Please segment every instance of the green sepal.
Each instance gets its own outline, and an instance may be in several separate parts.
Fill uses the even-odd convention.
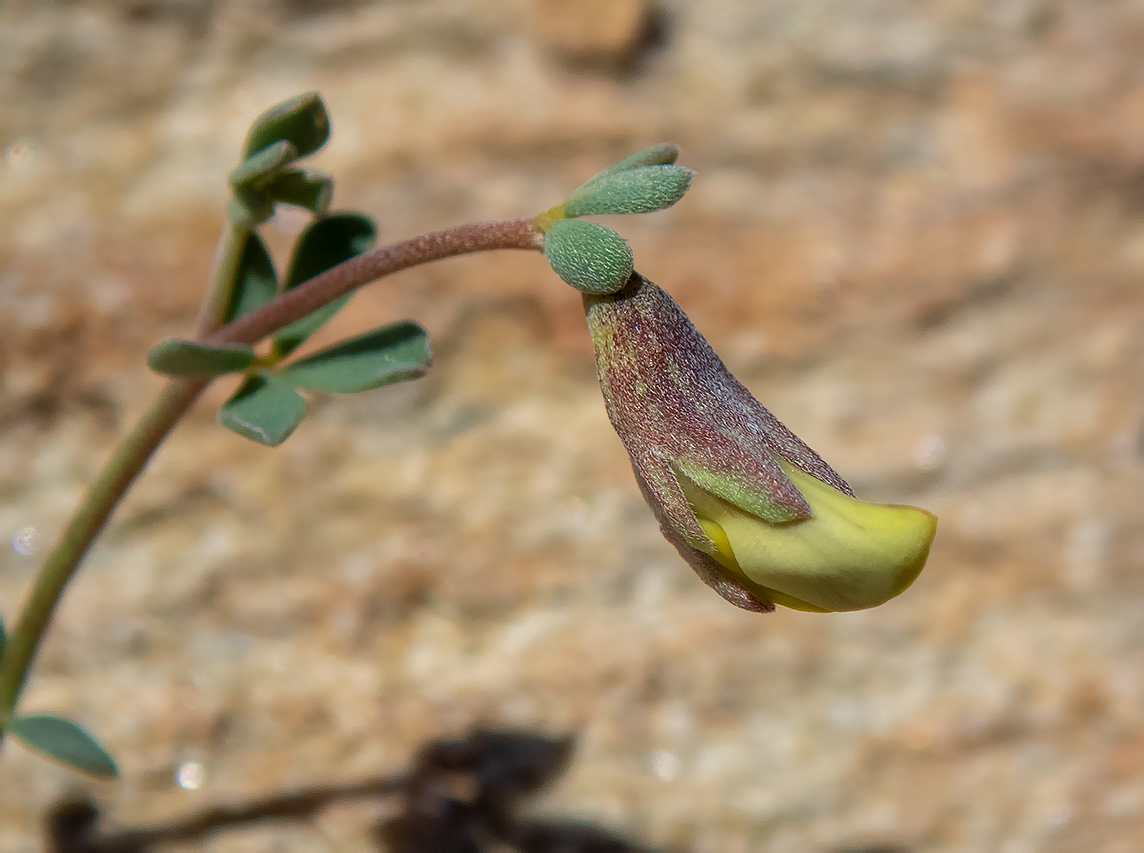
[[[247,378],[236,392],[221,408],[218,419],[221,426],[267,447],[275,447],[281,444],[303,420],[307,410],[306,401],[295,389],[274,375],[262,374]]]
[[[113,759],[94,737],[73,721],[59,717],[46,715],[13,718],[7,722],[6,733],[14,737],[31,750],[76,770],[101,778],[118,778],[118,769]]]
[[[222,318],[224,325],[269,303],[277,294],[277,277],[273,262],[263,241],[256,233],[251,232],[246,234],[235,282]]]
[[[147,358],[147,364],[154,372],[173,377],[214,377],[242,371],[254,364],[257,358],[250,346],[240,345],[214,346],[182,339],[166,339],[150,351]]]
[[[298,238],[282,289],[288,290],[371,248],[376,240],[377,232],[372,220],[363,214],[339,213],[314,221]],[[334,301],[278,331],[274,337],[274,354],[281,359],[294,350],[331,318],[349,301],[350,295]]]
[[[652,165],[613,173],[594,180],[577,190],[564,204],[565,215],[569,217],[592,215],[637,214],[654,212],[671,206],[681,199],[690,186],[693,174],[692,170],[677,165]]]
[[[629,170],[650,166],[675,164],[680,152],[678,146],[668,143],[661,143],[640,150],[617,162],[607,167],[588,180],[581,188],[612,175]]]
[[[267,194],[276,202],[286,203],[307,209],[319,216],[325,215],[332,201],[334,185],[333,179],[327,175],[316,171],[289,170],[276,177],[266,190]]]
[[[544,235],[544,252],[551,267],[564,281],[581,292],[597,295],[606,295],[620,291],[631,275],[635,266],[632,252],[626,240],[613,230],[597,224],[571,219],[555,221]]]
[[[262,113],[251,126],[243,146],[243,158],[247,157],[282,139],[290,142],[297,151],[296,157],[306,157],[320,149],[330,137],[330,118],[321,97],[317,92],[308,92],[286,100]]]
[[[721,472],[713,471],[703,465],[685,457],[674,459],[671,464],[677,478],[685,477],[697,486],[745,512],[771,524],[781,524],[808,517],[809,513],[776,500],[765,492],[766,480],[755,478],[750,480],[750,485],[746,485],[735,478]],[[774,479],[788,479],[776,462],[773,474]]]
[[[249,156],[230,173],[228,180],[231,187],[236,193],[255,192],[267,188],[298,156],[298,150],[293,144],[285,140],[279,140]]]
[[[339,343],[283,368],[277,376],[297,388],[327,393],[356,393],[422,377],[433,363],[427,333],[419,324],[406,321],[382,327]]]

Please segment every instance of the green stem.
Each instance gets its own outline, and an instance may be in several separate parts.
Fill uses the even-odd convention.
[[[0,722],[10,716],[47,626],[64,589],[85,554],[120,500],[160,444],[206,386],[208,381],[184,379],[168,383],[110,459],[62,532],[55,546],[40,569],[15,625],[9,636],[0,670]]]
[[[196,339],[201,340],[213,333],[222,325],[222,319],[234,289],[242,259],[250,233],[249,229],[240,226],[228,219],[221,236],[216,254],[211,286],[201,307],[196,330]]]
[[[506,249],[543,251],[543,239],[531,219],[512,220],[469,224],[422,235],[375,249],[346,261],[280,295],[265,306],[234,321],[207,338],[207,342],[213,344],[255,343],[270,334],[366,284],[407,268],[442,259],[476,252]]]
[[[160,444],[188,410],[209,383],[208,379],[182,379],[169,382],[112,456],[62,532],[35,579],[8,640],[0,669],[0,726],[13,715],[21,691],[53,613],[67,585],[110,516]],[[542,239],[529,219],[478,223],[427,234],[380,248],[350,260],[281,295],[259,310],[215,331],[222,313],[226,275],[232,280],[245,242],[241,229],[230,226],[221,240],[214,281],[199,318],[197,339],[218,343],[253,343],[343,295],[394,272],[451,256],[502,249],[542,250]]]

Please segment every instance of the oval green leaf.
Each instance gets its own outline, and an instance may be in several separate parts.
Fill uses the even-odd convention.
[[[288,290],[373,247],[377,234],[374,224],[367,215],[353,213],[338,213],[315,221],[298,237],[284,283],[284,289]],[[294,350],[331,318],[348,302],[350,297],[346,296],[331,303],[276,332],[274,350],[277,356],[284,357]]]
[[[242,371],[254,364],[257,358],[250,346],[215,346],[182,339],[167,339],[151,350],[147,359],[148,366],[157,373],[174,377],[213,377]]]
[[[677,161],[680,151],[678,146],[668,143],[661,143],[640,150],[602,170],[590,179],[587,183],[621,172],[648,166],[673,164]]]
[[[328,113],[321,97],[317,92],[308,92],[283,101],[260,115],[251,126],[243,146],[244,159],[281,139],[290,142],[297,151],[297,157],[306,157],[321,148],[330,137],[330,122]]]
[[[103,778],[115,778],[119,775],[116,764],[104,748],[87,732],[73,721],[51,715],[39,715],[13,718],[7,725],[7,732],[33,751],[79,771]]]
[[[279,376],[294,387],[327,393],[356,393],[422,377],[433,363],[427,333],[420,325],[407,321],[386,326],[344,341],[283,368]]]
[[[276,178],[280,175],[287,166],[297,158],[298,152],[294,145],[287,141],[280,140],[260,150],[246,158],[242,163],[231,172],[228,179],[233,191],[240,193],[263,190]]]
[[[553,270],[567,283],[581,292],[597,295],[605,295],[617,292],[624,286],[634,269],[634,260],[630,247],[625,239],[613,230],[594,223],[568,219],[555,222],[545,234],[544,252]]]
[[[677,165],[652,165],[609,174],[574,192],[564,206],[566,217],[577,217],[591,215],[639,214],[657,211],[675,204],[689,189],[693,175],[692,170]]]
[[[280,174],[267,188],[267,192],[275,201],[290,204],[307,209],[320,216],[324,215],[332,202],[334,183],[332,178],[320,172],[291,170]]]
[[[219,423],[226,428],[267,447],[275,447],[284,442],[305,417],[307,407],[305,399],[287,383],[272,375],[250,376],[223,406],[218,417]]]
[[[581,192],[588,191],[595,183],[615,174],[637,168],[655,165],[668,165],[676,163],[679,153],[678,146],[667,143],[661,143],[638,151],[622,160],[607,167],[593,176],[574,191],[572,197],[578,196]]]
[[[272,300],[277,292],[277,277],[273,262],[261,238],[252,232],[247,234],[239,264],[236,279],[223,318],[224,324],[260,308]]]

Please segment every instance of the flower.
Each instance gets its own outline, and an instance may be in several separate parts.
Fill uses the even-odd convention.
[[[635,272],[623,289],[613,295],[584,295],[585,310],[596,353],[599,379],[609,417],[630,457],[636,479],[665,536],[704,581],[731,603],[751,611],[772,611],[776,604],[817,613],[873,608],[906,590],[923,568],[936,530],[936,516],[919,508],[868,503],[857,499],[849,485],[826,463],[772,415],[732,375],[685,314],[665,291]]]

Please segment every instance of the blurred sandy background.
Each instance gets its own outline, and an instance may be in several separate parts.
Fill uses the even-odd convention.
[[[543,804],[675,851],[823,851],[883,844],[915,851],[1138,851],[1144,834],[1144,156],[1144,3],[1049,0],[516,0],[15,2],[0,11],[0,533],[42,553],[111,449],[162,383],[142,365],[150,345],[188,330],[208,273],[229,171],[249,120],[276,99],[319,88],[333,114],[334,140],[314,164],[338,178],[335,207],[367,210],[389,239],[464,221],[538,213],[602,166],[648,143],[676,141],[698,179],[677,209],[614,222],[632,242],[640,270],[672,292],[742,380],[868,498],[926,506],[942,518],[930,565],[912,590],[876,611],[847,615],[743,614],[707,590],[659,536],[601,406],[577,295],[528,253],[471,257],[404,274],[362,293],[322,340],[407,316],[430,328],[438,364],[429,380],[356,398],[327,399],[279,451],[264,450],[213,425],[221,386],[174,435],[93,553],[54,626],[22,709],[67,712],[95,730],[122,763],[120,784],[92,784],[9,746],[0,765],[0,850],[35,851],[42,809],[76,786],[91,790],[121,823],[161,822],[210,803],[398,770],[419,742],[482,723],[580,735],[574,768]],[[313,828],[259,831],[213,841],[215,851],[365,850],[371,810],[334,809]],[[0,557],[0,611],[11,621],[37,562],[6,543]],[[175,784],[186,761],[203,767],[198,791]]]

